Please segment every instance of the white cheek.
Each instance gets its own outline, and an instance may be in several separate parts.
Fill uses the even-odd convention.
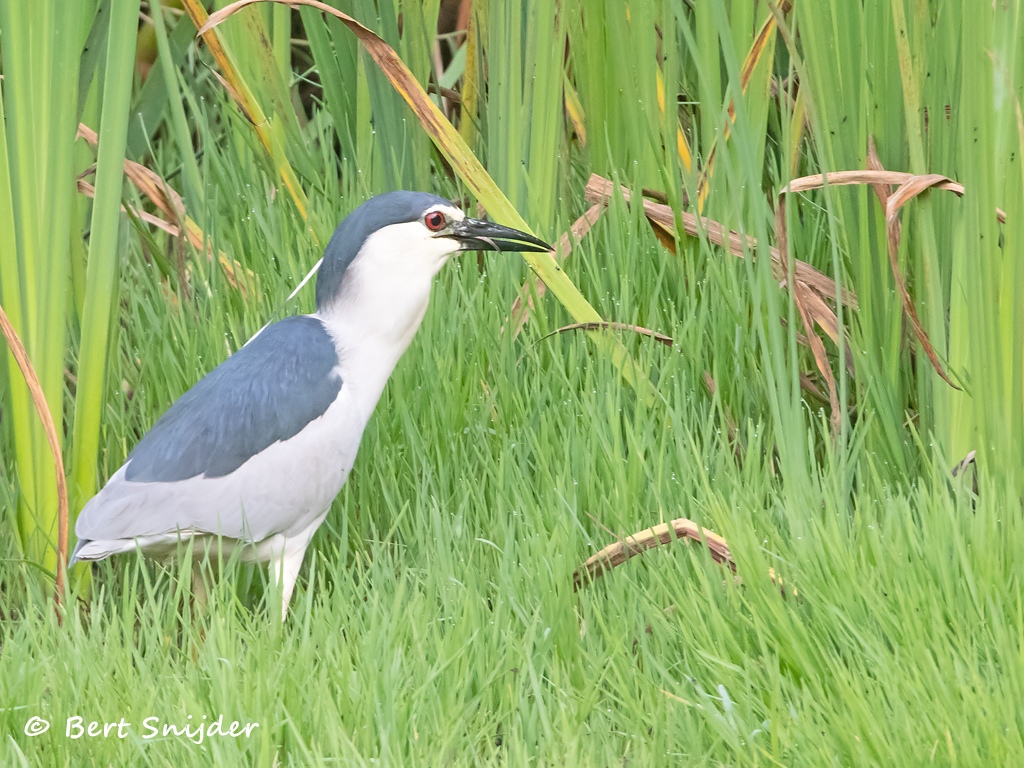
[[[438,237],[431,242],[432,247],[428,249],[429,254],[428,259],[433,265],[433,270],[435,274],[459,250],[459,243],[455,239]]]
[[[410,222],[385,228],[368,238],[356,261],[372,262],[376,266],[391,273],[399,280],[425,275],[432,277],[458,249],[458,242],[450,238],[433,236],[420,222]]]

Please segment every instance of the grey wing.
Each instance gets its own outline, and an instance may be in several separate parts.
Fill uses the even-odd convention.
[[[134,538],[193,528],[244,539],[258,533],[242,520],[237,491],[242,466],[277,442],[289,440],[325,413],[338,396],[342,386],[335,343],[318,318],[299,315],[270,326],[187,391],[142,438],[125,463],[100,493],[84,508],[75,527],[78,537],[89,540]]]
[[[318,319],[300,315],[270,326],[185,393],[138,443],[126,462],[126,479],[133,482],[163,482],[183,480],[196,476],[219,477],[235,471],[246,461],[275,442],[292,437],[314,419],[322,415],[337,396],[343,382],[336,372],[338,357],[333,341]]]

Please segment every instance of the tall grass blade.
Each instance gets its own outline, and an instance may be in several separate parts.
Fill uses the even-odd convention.
[[[111,0],[110,31],[104,74],[104,85],[96,177],[96,195],[93,203],[85,299],[81,322],[81,338],[75,402],[72,457],[72,488],[76,510],[95,493],[97,478],[97,457],[102,415],[105,411],[106,393],[105,389],[110,343],[111,316],[118,305],[117,290],[118,267],[121,257],[118,247],[122,184],[132,83],[132,64],[135,54],[135,33],[140,4],[139,0]]]

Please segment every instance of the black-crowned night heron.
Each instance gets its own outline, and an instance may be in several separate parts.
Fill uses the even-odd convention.
[[[421,324],[428,305],[433,278],[454,253],[466,250],[547,251],[547,243],[520,231],[469,218],[451,202],[430,194],[401,191],[376,196],[356,209],[337,228],[326,249],[316,284],[316,313],[288,318],[269,326],[180,397],[139,442],[124,464],[81,512],[75,528],[79,540],[70,561],[89,561],[136,549],[161,559],[175,554],[181,541],[191,539],[197,553],[226,554],[239,547],[241,560],[270,562],[272,578],[279,579],[284,617],[307,546],[345,482],[354,461],[363,431],[395,366]]]

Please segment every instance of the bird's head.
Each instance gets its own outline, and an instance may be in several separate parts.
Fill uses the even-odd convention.
[[[545,242],[525,232],[468,217],[452,202],[431,194],[405,191],[397,191],[376,196],[359,206],[340,223],[326,248],[316,287],[317,309],[326,309],[335,301],[355,275],[395,285],[407,282],[420,284],[431,279],[454,253],[470,250],[540,252],[552,250]]]

